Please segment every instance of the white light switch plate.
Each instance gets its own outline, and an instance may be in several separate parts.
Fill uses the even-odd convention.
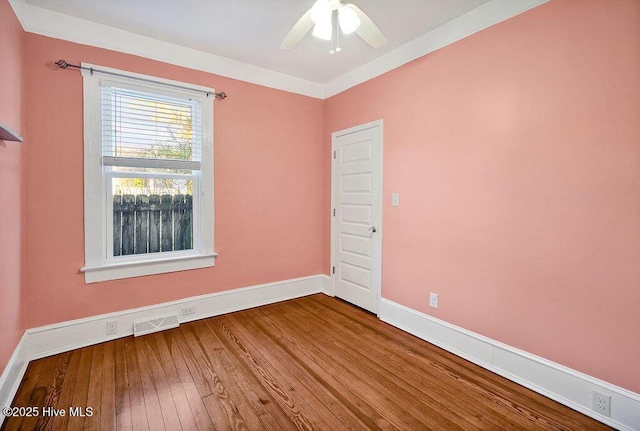
[[[392,206],[396,207],[399,206],[399,194],[397,193],[392,193]]]

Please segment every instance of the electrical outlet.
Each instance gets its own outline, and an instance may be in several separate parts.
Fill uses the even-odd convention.
[[[599,413],[607,416],[611,416],[611,396],[602,393],[595,390],[593,392],[593,409]]]
[[[113,335],[117,334],[118,330],[118,322],[116,321],[108,321],[106,325],[106,335]]]
[[[430,293],[429,296],[429,306],[433,308],[438,308],[438,294],[434,293]]]
[[[195,310],[195,306],[189,306],[191,307],[186,307],[182,308],[181,313],[182,316],[194,315],[196,311]]]

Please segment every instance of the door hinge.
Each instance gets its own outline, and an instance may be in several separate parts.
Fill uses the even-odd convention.
[[[333,212],[333,216],[337,215],[336,214],[336,211],[334,207]]]
[[[335,266],[333,266],[332,269],[332,274],[335,274]]]
[[[333,158],[336,159],[336,152],[334,149],[333,154]]]

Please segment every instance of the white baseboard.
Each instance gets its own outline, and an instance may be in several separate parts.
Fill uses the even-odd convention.
[[[269,304],[322,292],[323,286],[323,275],[317,275],[259,285],[188,298],[156,305],[126,310],[26,330],[27,348],[29,360],[36,359],[71,350],[115,339],[133,334],[134,321],[161,315],[178,314],[182,323]],[[114,335],[106,335],[106,322],[117,321],[118,333]],[[185,316],[181,314],[182,308],[195,307],[195,313]]]
[[[0,409],[10,406],[13,399],[18,389],[28,364],[29,360],[26,353],[25,335],[24,334],[15,349],[0,378]],[[6,417],[0,411],[0,427]]]
[[[388,300],[382,298],[378,315],[380,319],[396,327],[442,348],[506,378],[619,430],[630,431],[640,431],[640,395],[569,368],[464,329]],[[611,416],[605,416],[592,409],[592,397],[593,389],[611,396]]]
[[[332,281],[331,277],[328,275],[323,274],[322,276],[321,274],[322,280],[322,293],[323,293],[328,296],[335,296],[333,292]]]
[[[28,361],[127,336],[132,335],[134,321],[161,315],[177,313],[182,323],[278,302],[318,293],[322,293],[326,290],[328,275],[316,275],[259,285],[188,298],[156,305],[89,317],[26,330],[20,342],[0,378],[0,409],[11,404],[26,370]],[[118,333],[111,335],[106,335],[107,322],[117,322]],[[195,307],[195,313],[182,317],[182,308]],[[5,418],[0,412],[0,427]]]

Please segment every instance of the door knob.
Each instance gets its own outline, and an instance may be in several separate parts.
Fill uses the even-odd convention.
[[[373,232],[373,233],[377,232],[377,230],[375,226],[373,226],[369,228],[368,231]]]

